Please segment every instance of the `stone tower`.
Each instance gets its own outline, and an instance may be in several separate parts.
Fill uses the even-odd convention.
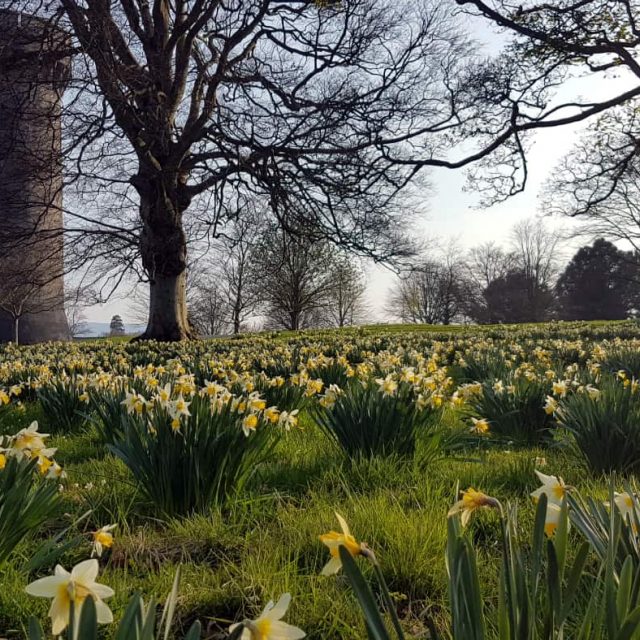
[[[17,327],[20,344],[69,339],[69,330],[64,311],[64,274],[62,196],[61,119],[60,115],[62,95],[70,73],[70,60],[66,55],[68,35],[41,19],[8,10],[0,10],[0,307],[0,342],[12,340]]]

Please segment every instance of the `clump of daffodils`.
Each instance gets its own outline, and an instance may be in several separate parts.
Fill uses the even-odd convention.
[[[38,424],[35,420],[29,427],[21,430],[13,436],[7,436],[0,438],[0,469],[5,467],[8,458],[13,457],[20,459],[37,460],[37,467],[40,473],[47,478],[56,479],[63,477],[64,473],[61,466],[53,459],[57,449],[48,447],[45,442],[49,435],[38,431]]]

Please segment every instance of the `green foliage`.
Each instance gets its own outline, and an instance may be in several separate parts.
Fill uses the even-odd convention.
[[[602,370],[614,374],[620,371],[624,371],[628,377],[632,378],[640,379],[640,350],[634,345],[617,345],[606,350],[606,355],[601,362]]]
[[[316,407],[314,415],[318,423],[325,432],[350,458],[397,455],[404,457],[413,455],[416,448],[416,439],[421,436],[440,438],[438,427],[443,411],[431,407],[419,408],[413,395],[411,386],[401,383],[394,395],[383,395],[374,381],[363,384],[356,380],[348,385],[336,399],[334,406],[327,409]]]
[[[503,382],[496,380],[482,382],[482,391],[469,400],[470,415],[487,420],[490,426],[490,435],[523,446],[539,446],[549,443],[553,438],[554,418],[543,410],[548,389],[547,384],[543,381],[530,381],[523,378]]]
[[[87,404],[80,399],[82,391],[71,381],[64,381],[57,378],[38,388],[37,393],[46,421],[47,428],[53,433],[62,433],[66,434],[76,432],[86,423]]]
[[[89,395],[91,408],[96,416],[91,418],[91,420],[95,426],[100,439],[105,445],[111,445],[122,440],[126,429],[127,421],[127,416],[123,408],[122,403],[126,396],[124,389],[116,392],[112,391],[92,391]]]
[[[622,382],[607,378],[602,381],[597,395],[581,392],[572,393],[562,400],[558,414],[558,423],[572,433],[574,443],[591,470],[596,473],[605,473],[616,471],[623,473],[634,473],[640,471],[640,395],[631,384],[625,386]]]
[[[9,555],[25,536],[39,528],[56,510],[58,505],[58,488],[55,482],[39,478],[36,469],[36,460],[19,459],[12,456],[7,459],[6,466],[0,472],[0,563],[4,562]]]
[[[449,518],[446,556],[448,575],[452,634],[455,639],[476,640],[497,636],[501,640],[532,640],[570,637],[582,640],[627,639],[640,637],[640,572],[635,551],[623,557],[622,538],[627,535],[619,525],[631,531],[631,525],[614,513],[610,514],[605,543],[587,533],[592,526],[597,528],[604,524],[599,515],[593,521],[587,511],[582,509],[578,517],[583,523],[579,531],[588,535],[573,548],[569,536],[569,512],[579,503],[565,501],[560,509],[557,525],[551,537],[546,533],[547,500],[544,494],[538,503],[531,541],[524,543],[519,539],[515,508],[500,509],[500,582],[493,597],[488,599],[482,588],[478,568],[478,558],[472,535],[463,528],[458,517]],[[364,616],[369,638],[373,640],[404,640],[405,634],[394,622],[394,635],[389,632],[370,587],[356,563],[345,547],[340,547],[340,558]],[[376,572],[386,609],[393,622],[398,620],[386,605],[388,592],[382,577]],[[435,640],[444,636],[427,620],[431,638]],[[497,609],[488,609],[487,602],[497,598]]]
[[[191,415],[183,418],[179,430],[172,428],[172,418],[166,409],[157,407],[147,419],[135,414],[127,415],[124,439],[108,447],[127,465],[146,496],[166,516],[186,515],[194,512],[206,512],[214,504],[221,504],[232,494],[241,490],[260,464],[268,457],[276,441],[276,430],[262,424],[246,437],[241,427],[243,415],[234,410],[229,402],[212,413],[209,400],[195,396],[189,408]]]

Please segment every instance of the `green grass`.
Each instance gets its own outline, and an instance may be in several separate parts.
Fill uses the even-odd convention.
[[[109,602],[117,618],[122,614],[128,598],[136,591],[162,598],[168,592],[178,563],[184,567],[177,618],[185,629],[198,617],[211,634],[226,627],[234,620],[257,614],[267,600],[289,590],[294,602],[288,618],[307,631],[309,639],[357,639],[365,637],[360,614],[344,578],[324,578],[318,574],[329,557],[317,535],[338,527],[333,511],[338,511],[348,520],[355,535],[375,548],[408,629],[421,630],[426,614],[446,625],[446,577],[444,561],[447,510],[454,500],[455,485],[474,486],[505,500],[517,500],[522,506],[524,527],[534,514],[527,494],[537,485],[532,463],[539,450],[489,451],[475,461],[448,459],[433,463],[425,471],[399,460],[377,459],[349,464],[338,457],[325,436],[306,419],[302,430],[292,432],[280,442],[274,460],[258,473],[247,495],[210,515],[161,522],[141,499],[125,466],[110,456],[99,455],[91,433],[55,439],[59,458],[68,473],[61,520],[68,524],[91,508],[94,512],[78,526],[87,533],[85,542],[63,556],[61,563],[68,568],[90,554],[90,531],[106,524],[117,523],[116,544],[103,560],[102,581],[116,589],[117,596]],[[22,593],[28,579],[19,570],[39,540],[25,540],[10,562],[0,569],[0,626],[7,631],[20,629],[29,613],[36,613],[46,623],[46,605]],[[482,514],[472,526],[483,548],[481,573],[486,586],[496,585],[497,525],[491,513]],[[584,471],[562,452],[545,452],[549,472],[558,472],[569,482],[584,486]],[[604,481],[589,484],[589,490],[606,493]]]
[[[294,599],[286,620],[304,629],[311,640],[360,640],[366,636],[360,610],[344,576],[326,578],[319,575],[330,555],[317,536],[338,527],[334,512],[342,513],[358,540],[366,541],[375,550],[410,637],[425,637],[427,616],[446,632],[449,623],[445,556],[447,511],[456,499],[456,487],[473,487],[519,507],[519,525],[525,538],[531,530],[535,510],[528,494],[539,485],[534,473],[536,456],[546,458],[545,473],[559,475],[586,495],[607,499],[609,480],[589,473],[580,458],[566,447],[512,449],[508,444],[463,449],[423,467],[410,461],[391,458],[349,461],[303,411],[299,429],[283,435],[272,458],[258,469],[245,492],[209,514],[171,520],[162,519],[143,497],[126,466],[107,452],[91,426],[74,435],[53,437],[51,444],[67,474],[59,514],[40,531],[22,542],[0,571],[0,629],[7,638],[24,637],[24,626],[30,614],[38,615],[46,629],[48,602],[23,593],[28,581],[51,572],[50,566],[29,577],[24,568],[40,544],[65,528],[81,536],[79,544],[65,552],[58,561],[68,569],[91,553],[91,531],[116,522],[115,545],[101,560],[100,580],[117,591],[109,603],[117,619],[122,616],[128,599],[137,591],[164,600],[179,564],[183,569],[176,619],[185,631],[196,617],[202,621],[206,638],[217,638],[232,622],[257,615],[267,601],[288,590]],[[479,569],[488,608],[494,607],[498,584],[499,532],[495,513],[488,511],[473,517],[471,529],[479,551]],[[342,331],[346,336],[409,335],[416,333],[456,336],[467,327],[373,325]],[[38,419],[45,432],[50,426],[38,405],[27,403],[23,409],[0,409],[0,432],[13,432]],[[583,331],[601,332],[606,336],[623,330],[636,337],[638,330],[633,323],[571,324],[571,338],[578,339]],[[446,426],[468,430],[469,421],[461,411],[446,411]],[[562,325],[529,325],[531,332],[558,337],[565,331]],[[508,326],[478,328],[479,335],[510,334]],[[319,341],[332,332],[314,331],[294,335]],[[283,343],[294,333],[263,334]],[[103,632],[105,638],[113,637],[114,625]],[[226,345],[232,341],[212,341],[208,346]]]

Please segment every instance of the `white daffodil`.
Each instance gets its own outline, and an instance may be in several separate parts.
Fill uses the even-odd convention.
[[[44,577],[28,585],[25,590],[31,596],[53,598],[48,614],[52,621],[52,635],[59,636],[69,624],[71,611],[71,604],[73,601],[76,620],[78,619],[84,601],[89,597],[93,598],[96,610],[98,624],[107,624],[113,621],[112,612],[103,600],[114,595],[114,591],[109,587],[96,582],[99,568],[98,560],[92,559],[81,562],[74,567],[70,574],[62,566],[57,565],[53,576]]]
[[[289,593],[284,593],[275,605],[273,601],[269,602],[259,617],[254,620],[247,620],[243,621],[244,628],[241,636],[241,640],[299,640],[306,636],[305,632],[299,628],[281,621],[287,611],[291,601],[291,597]],[[238,627],[239,623],[230,626],[229,631],[232,632]]]
[[[540,496],[545,494],[549,503],[560,505],[569,487],[564,483],[563,479],[555,476],[546,475],[536,470],[535,471],[536,475],[542,483],[542,486],[530,494],[534,499],[535,501],[539,500]]]

